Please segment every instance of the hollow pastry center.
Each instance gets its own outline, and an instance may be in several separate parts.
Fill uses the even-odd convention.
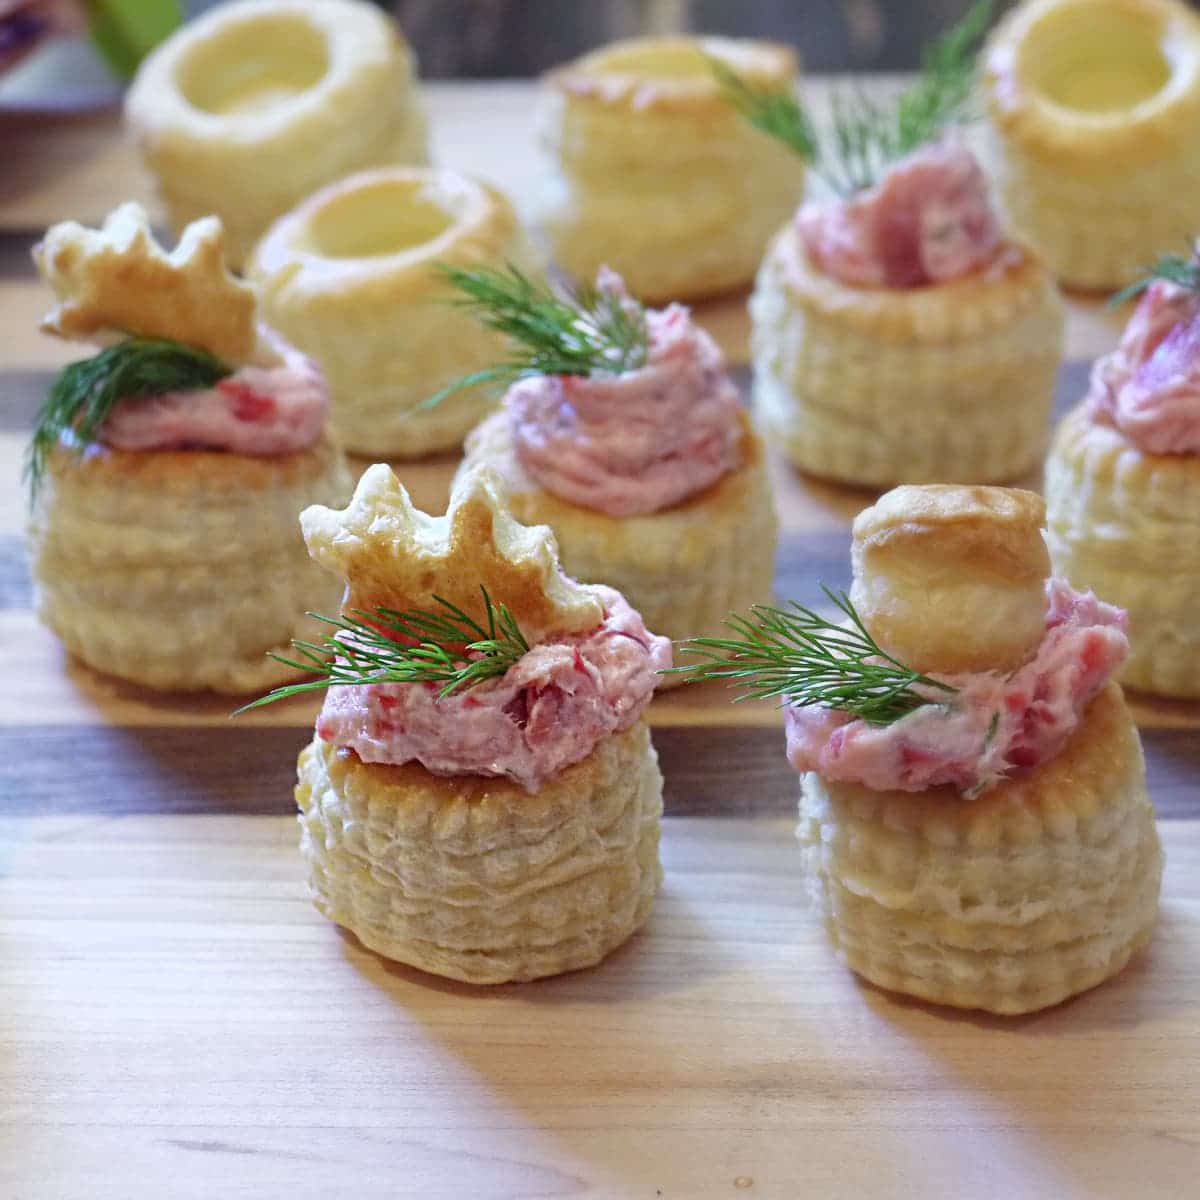
[[[1088,114],[1110,114],[1131,109],[1155,96],[1168,83],[1172,65],[1163,46],[1163,25],[1151,14],[1093,5],[1053,10],[1029,34],[1021,47],[1022,71],[1034,90],[1061,107]]]
[[[650,44],[616,47],[587,64],[587,72],[595,74],[627,74],[652,79],[668,79],[711,78],[711,69],[698,46],[685,44],[659,45]]]
[[[312,214],[307,233],[308,249],[325,258],[363,258],[390,255],[430,242],[451,227],[456,218],[422,184],[399,181],[382,181],[338,194]]]
[[[180,64],[177,79],[182,94],[193,107],[217,115],[248,115],[268,112],[293,102],[297,96],[318,84],[329,68],[328,48],[323,34],[298,15],[277,15],[251,19],[222,27],[190,49]]]

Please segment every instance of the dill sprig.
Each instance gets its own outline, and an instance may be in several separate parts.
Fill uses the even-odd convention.
[[[737,699],[778,697],[793,707],[822,706],[844,711],[878,726],[888,724],[926,704],[938,703],[914,688],[919,685],[954,695],[956,688],[909,668],[884,651],[870,635],[846,594],[823,587],[824,593],[850,623],[836,623],[793,601],[787,610],[765,605],[753,605],[748,616],[732,615],[725,622],[735,636],[728,638],[697,638],[682,643],[681,650],[701,660],[672,670],[696,680],[724,679],[744,693]]]
[[[1110,307],[1116,307],[1139,295],[1158,280],[1169,282],[1184,289],[1200,294],[1200,261],[1195,254],[1185,257],[1173,254],[1164,256],[1155,263],[1145,268],[1141,277],[1112,296],[1108,302]]]
[[[450,302],[472,313],[481,324],[506,336],[514,346],[510,359],[456,380],[420,404],[414,412],[431,408],[454,392],[482,383],[509,384],[521,378],[542,375],[586,376],[598,372],[622,373],[645,365],[648,352],[648,333],[644,307],[626,297],[603,288],[584,286],[571,293],[535,282],[510,262],[503,269],[487,268],[466,269],[439,263],[439,272],[461,295]]]
[[[293,639],[296,659],[273,652],[269,656],[284,665],[319,677],[306,682],[282,686],[237,710],[242,712],[289,697],[334,686],[379,683],[441,682],[440,699],[506,673],[531,648],[507,606],[494,604],[485,587],[480,586],[485,614],[481,623],[447,599],[434,595],[435,608],[398,611],[387,607],[353,611],[332,618],[315,612],[308,615],[332,627],[321,643]]]
[[[94,440],[116,404],[124,398],[154,395],[173,391],[207,388],[231,373],[231,368],[204,350],[169,340],[131,336],[85,360],[68,365],[59,373],[39,414],[26,457],[24,474],[33,500],[46,474],[49,457],[56,445],[65,440],[78,455]]]
[[[860,90],[837,91],[832,95],[830,129],[821,131],[795,95],[748,84],[725,64],[710,56],[709,62],[727,99],[753,126],[778,139],[803,158],[834,192],[845,197],[874,185],[888,166],[939,135],[948,125],[965,119],[973,87],[976,53],[991,20],[992,0],[978,0],[964,18],[923,51],[921,75],[890,104],[873,100]]]
[[[708,54],[707,61],[727,101],[753,126],[782,142],[807,163],[815,164],[820,156],[820,145],[816,128],[807,112],[791,90],[783,91],[749,83],[722,59]]]

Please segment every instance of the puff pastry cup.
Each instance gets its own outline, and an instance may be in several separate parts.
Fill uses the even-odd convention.
[[[151,688],[246,692],[296,677],[296,672],[264,658],[266,651],[288,649],[292,638],[310,638],[317,629],[305,610],[336,607],[341,589],[309,561],[295,516],[306,504],[340,502],[352,486],[341,452],[321,432],[319,406],[314,439],[306,447],[269,455],[195,449],[119,449],[100,440],[85,445],[68,429],[50,448],[29,521],[36,612],[71,652],[96,669]],[[68,221],[51,228],[34,253],[59,302],[42,327],[63,337],[108,339],[120,331],[200,347],[230,364],[274,363],[279,343],[259,326],[253,291],[227,273],[222,227],[214,217],[191,225],[169,255],[154,242],[144,210],[132,203],[116,210],[98,231]]]
[[[1017,1015],[1053,1005],[1118,973],[1151,935],[1161,885],[1162,855],[1137,731],[1118,684],[1106,678],[1124,651],[1121,613],[1046,577],[1051,562],[1039,531],[1045,507],[1034,493],[999,488],[903,487],[890,492],[855,521],[853,602],[866,629],[899,663],[953,683],[959,696],[909,714],[888,729],[889,746],[861,721],[839,727],[840,744],[789,713],[789,757],[803,769],[798,829],[811,896],[836,952],[855,972],[879,986],[951,1006]],[[998,747],[1001,757],[986,768],[986,755]],[[949,772],[930,770],[941,755]]]
[[[316,908],[375,952],[428,972],[478,985],[523,981],[596,965],[646,922],[661,878],[658,856],[662,782],[645,724],[605,741],[533,796],[508,780],[436,777],[415,763],[402,767],[365,763],[316,739],[301,753],[296,797],[300,810],[301,844]]]
[[[1129,614],[1131,651],[1120,678],[1129,686],[1167,696],[1200,698],[1200,619],[1195,598],[1200,594],[1200,461],[1195,455],[1150,454],[1137,449],[1118,430],[1094,421],[1079,407],[1061,423],[1046,463],[1045,478],[1048,518],[1048,542],[1056,570],[1079,587],[1088,587],[1125,609]]]
[[[803,471],[842,482],[879,488],[900,482],[993,482],[1012,479],[1031,469],[1043,455],[1064,323],[1063,308],[1050,275],[1031,254],[1009,245],[991,267],[956,280],[912,289],[852,288],[813,266],[793,221],[776,236],[764,259],[751,301],[754,409],[763,432]]]
[[[813,772],[803,776],[798,832],[813,899],[834,947],[849,967],[872,983],[940,1004],[1015,1015],[1054,1005],[1117,974],[1150,937],[1156,912],[1163,863],[1137,733],[1116,683],[1093,701],[1087,718],[1065,750],[1027,776],[1010,780],[971,801],[947,786],[919,794],[874,791],[858,785],[826,782]]]
[[[1198,226],[1196,196],[1200,183],[1200,17],[1177,0],[1031,0],[1016,7],[994,32],[982,59],[994,172],[1011,227],[1038,250],[1058,279],[1081,288],[1110,289],[1129,283],[1144,265],[1184,241]]]
[[[627,729],[602,736],[586,756],[558,771],[532,792],[511,778],[432,772],[418,762],[365,762],[354,749],[317,736],[299,757],[297,789],[302,850],[317,908],[379,954],[435,974],[479,985],[528,980],[595,965],[645,923],[662,876],[658,852],[663,783],[646,723],[639,716]],[[497,478],[480,471],[456,483],[446,517],[429,517],[417,511],[389,468],[374,465],[363,475],[350,507],[341,512],[309,508],[301,518],[313,557],[346,576],[349,609],[387,603],[403,610],[434,593],[467,607],[478,603],[479,585],[510,611],[533,645],[556,630],[587,630],[603,613],[595,592],[562,576],[549,529],[520,526],[509,513]]]
[[[189,22],[145,59],[125,100],[126,121],[145,163],[155,177],[174,229],[209,213],[220,215],[229,233],[231,265],[240,266],[269,224],[321,185],[357,169],[387,163],[426,163],[426,121],[417,92],[413,57],[393,21],[366,0],[233,0]]]
[[[270,322],[321,363],[332,390],[332,427],[346,448],[366,455],[411,458],[455,447],[495,402],[492,393],[482,385],[457,391],[429,410],[413,413],[412,409],[448,383],[502,359],[507,342],[446,302],[453,294],[434,268],[438,262],[461,267],[516,265],[537,272],[539,261],[508,199],[490,186],[453,170],[393,167],[358,173],[322,189],[277,222],[258,245],[247,268]]]
[[[341,587],[309,559],[296,526],[296,515],[307,503],[340,503],[351,489],[341,452],[325,440],[310,449],[275,460],[221,452],[185,451],[130,452],[95,445],[79,460],[57,451],[29,524],[36,611],[69,650],[90,667],[150,688],[247,693],[297,677],[296,672],[264,657],[268,651],[288,651],[292,638],[312,639],[320,628],[305,612],[337,610]]]
[[[518,461],[505,412],[490,416],[468,437],[460,475],[486,463],[503,479],[513,514],[526,523],[547,525],[554,529],[564,570],[577,579],[608,584],[625,595],[653,631],[674,639],[725,635],[724,619],[732,612],[771,598],[777,526],[762,440],[743,421],[742,464],[703,491],[671,507],[655,513],[616,517],[564,500],[538,485]],[[658,684],[661,690],[684,682],[681,676],[668,675]]]
[[[538,213],[557,263],[578,279],[591,281],[603,264],[616,269],[634,295],[647,302],[704,297],[751,283],[769,237],[799,201],[804,171],[797,157],[741,119],[721,94],[706,55],[719,59],[756,87],[788,93],[796,86],[797,64],[791,49],[773,43],[712,38],[649,38],[615,42],[545,76],[538,107],[539,138],[548,172]]]

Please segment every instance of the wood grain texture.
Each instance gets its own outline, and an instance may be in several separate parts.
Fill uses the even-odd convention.
[[[1011,1021],[936,1011],[863,985],[837,964],[805,910],[790,820],[669,820],[663,848],[667,879],[648,928],[596,970],[483,992],[383,963],[316,915],[306,901],[290,817],[92,817],[1,821],[0,1122],[0,1194],[13,1200],[200,1200],[204,1198],[524,1200],[528,1198],[850,1200],[1008,1196],[1029,1200],[1182,1200],[1200,1171],[1197,992],[1200,957],[1200,826],[1165,823],[1168,863],[1162,919],[1152,948],[1116,980],[1055,1010]]]

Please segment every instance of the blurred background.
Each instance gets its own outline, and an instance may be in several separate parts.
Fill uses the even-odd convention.
[[[972,0],[607,0],[574,2],[558,0],[400,0],[391,6],[420,54],[423,73],[432,76],[492,76],[531,75],[615,38],[647,33],[698,32],[774,38],[798,46],[808,70],[899,69],[915,65],[921,43],[966,11]]]
[[[813,72],[899,70],[915,67],[921,44],[964,13],[971,0],[394,0],[380,5],[394,12],[418,55],[422,75],[428,78],[529,77],[612,39],[640,34],[691,31],[774,38],[799,47],[806,69]],[[35,49],[0,73],[0,108],[71,109],[96,107],[116,101],[121,85],[87,37],[80,32],[41,39]],[[0,19],[9,13],[13,39],[33,37],[39,22],[46,23],[83,6],[68,0],[0,0]],[[178,7],[187,17],[214,6],[214,0],[178,0]],[[139,13],[139,0],[123,0],[128,12]],[[6,50],[0,25],[0,64]]]
[[[616,38],[648,33],[707,32],[778,39],[798,47],[807,72],[905,71],[917,65],[920,47],[965,12],[972,0],[389,0],[377,1],[396,15],[416,52],[425,78],[505,78],[531,76]],[[40,40],[37,49],[13,62],[13,49],[6,45],[6,13],[10,40],[30,39],[40,25],[81,12],[89,6],[82,0],[0,0],[0,69],[0,108],[79,109],[113,103],[120,95],[120,83],[83,31],[84,19],[76,18],[79,32]],[[102,0],[137,22],[164,5],[189,18],[222,0]],[[1015,0],[996,0],[997,17]]]

